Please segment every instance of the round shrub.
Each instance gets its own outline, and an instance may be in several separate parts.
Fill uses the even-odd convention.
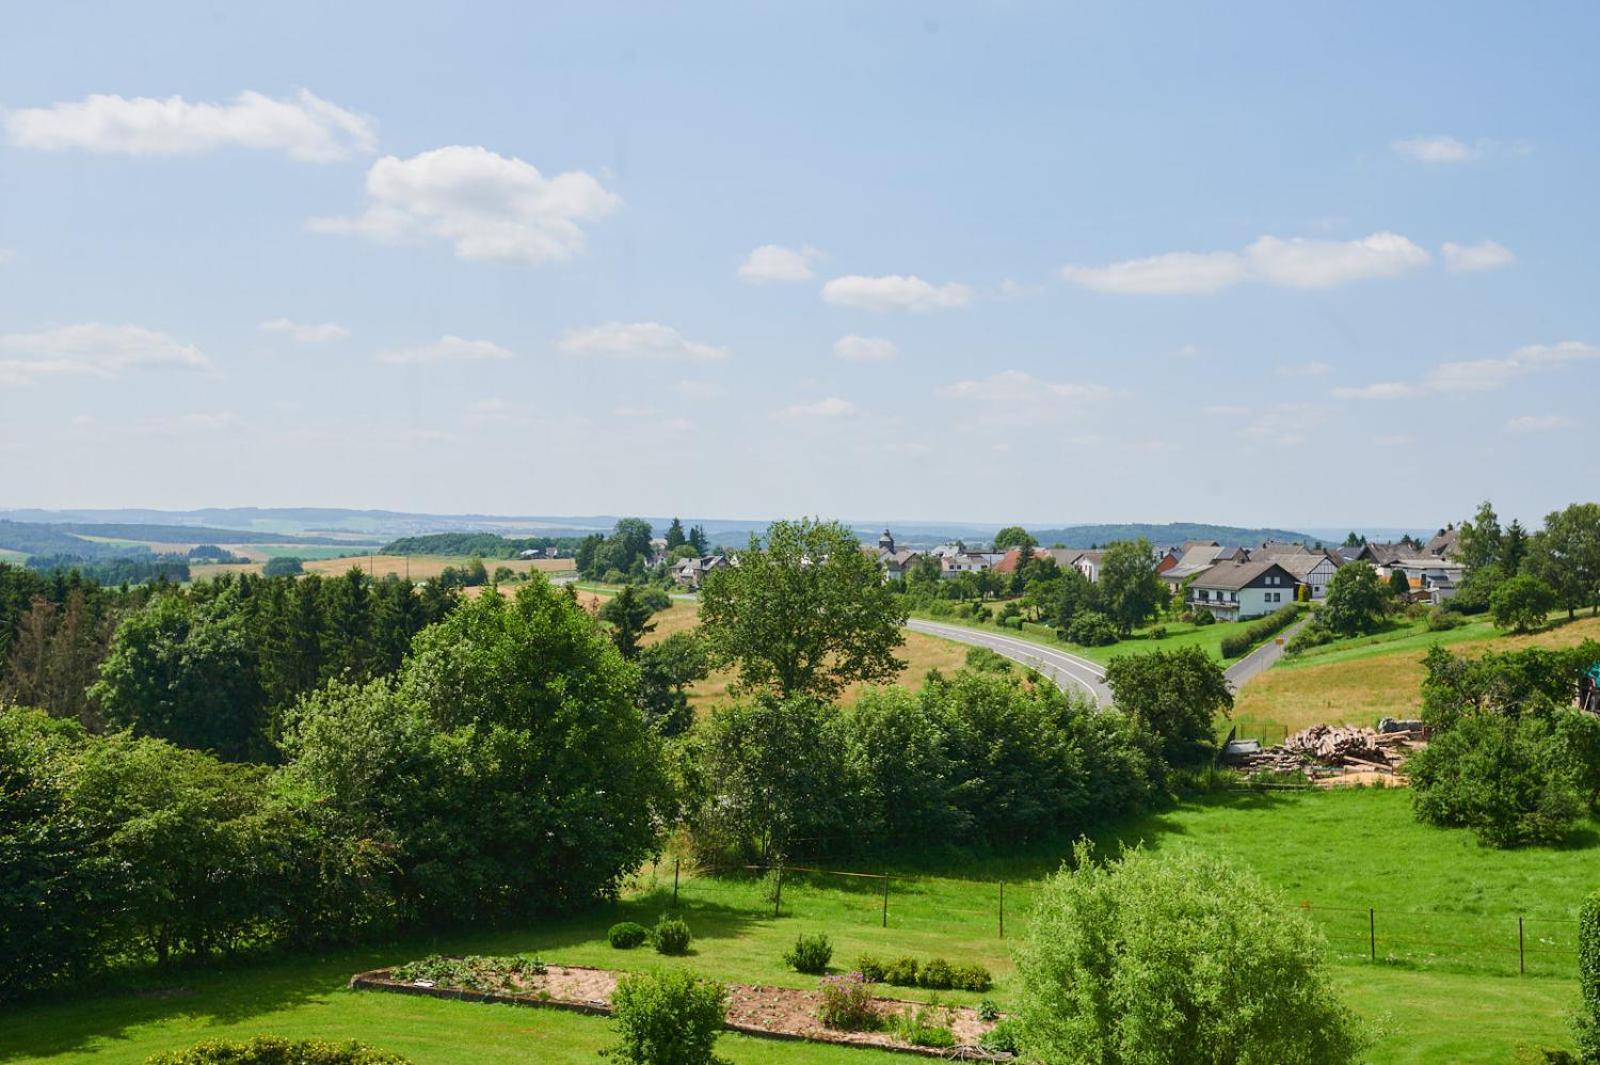
[[[884,968],[883,981],[896,986],[904,986],[911,987],[918,986],[918,976],[919,966],[917,960],[911,957],[902,957],[889,963]]]
[[[953,966],[951,970],[951,987],[955,989],[982,993],[992,989],[992,976],[984,966],[976,964]]]
[[[872,955],[861,955],[856,961],[856,969],[864,980],[870,983],[885,982],[886,978],[886,966],[882,960]]]
[[[994,1027],[980,1037],[979,1043],[980,1049],[994,1053],[1006,1053],[1015,1055],[1019,1053],[1021,1045],[1019,1037],[1020,1024],[1016,1017],[1007,1017],[998,1021]]]
[[[874,1031],[882,1025],[882,1019],[873,1002],[868,984],[859,973],[852,973],[823,979],[820,984],[818,1018],[825,1027],[840,1031]]]
[[[612,994],[613,1022],[621,1041],[607,1052],[612,1059],[634,1065],[716,1065],[715,1043],[724,1025],[727,999],[723,985],[700,979],[685,969],[623,975]]]
[[[1108,646],[1116,643],[1118,639],[1116,624],[1106,615],[1097,611],[1083,611],[1074,617],[1067,629],[1068,638],[1070,642],[1083,646]]]
[[[693,938],[687,923],[680,918],[662,915],[651,936],[655,951],[664,955],[685,955],[688,951]]]
[[[953,968],[944,958],[934,958],[922,964],[917,972],[917,985],[924,988],[936,990],[947,990],[953,987]]]
[[[1211,625],[1216,623],[1216,617],[1210,610],[1202,608],[1198,610],[1193,611],[1190,617],[1191,622],[1197,627],[1202,627]]]
[[[631,921],[624,921],[611,926],[607,934],[608,941],[613,948],[620,949],[632,949],[645,942],[650,936],[649,930],[642,925]]]
[[[409,1065],[408,1059],[355,1042],[335,1043],[317,1040],[291,1040],[259,1035],[251,1040],[237,1042],[209,1041],[181,1050],[157,1054],[146,1059],[145,1065]]]
[[[801,934],[797,939],[794,947],[783,955],[784,962],[800,973],[820,975],[826,972],[834,950],[829,939],[824,933],[811,936]]]
[[[1020,1037],[1030,1056],[1046,1061],[1244,1061],[1339,1065],[1356,1060],[1366,1042],[1362,1028],[1332,990],[1321,933],[1252,875],[1197,850],[1156,856],[1139,850],[1105,866],[1097,865],[1087,844],[1077,847],[1072,868],[1044,884],[1017,960],[1023,994]]]

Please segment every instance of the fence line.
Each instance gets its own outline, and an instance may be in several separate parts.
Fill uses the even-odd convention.
[[[1294,908],[1317,925],[1334,954],[1347,958],[1359,956],[1372,963],[1449,964],[1527,974],[1531,962],[1539,962],[1540,972],[1568,972],[1576,966],[1578,921],[1570,918],[1521,914],[1486,915],[1454,912],[1315,904],[1306,900]],[[692,892],[695,879],[751,873],[773,878],[769,897],[750,908],[777,918],[804,909],[808,894],[822,887],[804,878],[840,877],[882,889],[863,893],[862,917],[887,930],[893,917],[900,916],[904,928],[931,921],[946,925],[953,919],[990,922],[991,934],[1006,939],[1006,919],[1027,911],[1038,884],[831,869],[782,863],[685,868],[682,860],[673,860],[673,907],[678,905],[682,891]],[[977,908],[950,899],[933,897],[941,884],[989,895],[989,906]],[[1427,934],[1426,922],[1435,919],[1452,921],[1459,934],[1437,937]],[[664,871],[659,864],[652,866],[653,875]]]

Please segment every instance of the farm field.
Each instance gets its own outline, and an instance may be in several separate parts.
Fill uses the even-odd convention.
[[[1550,629],[1527,635],[1503,634],[1486,622],[1474,622],[1446,633],[1402,632],[1388,640],[1343,642],[1282,659],[1278,664],[1243,687],[1236,696],[1234,718],[1242,735],[1259,736],[1274,741],[1286,733],[1317,723],[1372,725],[1382,716],[1415,717],[1421,705],[1420,685],[1424,675],[1421,659],[1436,642],[1457,653],[1475,654],[1535,647],[1571,647],[1587,639],[1600,640],[1600,618],[1581,616],[1566,623],[1564,613]]]
[[[369,572],[376,577],[409,575],[414,580],[426,580],[439,576],[447,566],[461,568],[472,560],[467,556],[399,555],[349,555],[347,548],[325,547],[301,547],[297,545],[220,545],[240,555],[259,557],[253,562],[191,566],[192,577],[197,580],[228,573],[259,573],[268,557],[287,556],[303,558],[305,572],[337,577],[354,567]],[[549,573],[569,572],[572,568],[572,561],[563,559],[505,560],[483,559],[491,573],[502,565],[520,574],[536,569]]]
[[[13,1011],[0,1036],[0,1062],[139,1062],[150,1053],[204,1039],[269,1034],[359,1039],[409,1055],[418,1062],[588,1062],[611,1038],[606,1021],[555,1012],[346,991],[350,973],[426,954],[533,951],[550,961],[629,968],[682,964],[721,979],[805,987],[813,980],[785,969],[777,956],[800,932],[827,931],[834,941],[836,965],[849,965],[860,951],[984,962],[996,972],[994,998],[1004,1009],[1015,1000],[1008,949],[1023,927],[1035,880],[1055,868],[1066,847],[1064,840],[1023,857],[958,862],[943,870],[915,863],[889,870],[917,877],[891,884],[888,929],[881,928],[881,882],[793,875],[783,890],[783,916],[774,919],[766,887],[755,880],[684,877],[679,906],[698,936],[694,954],[685,960],[614,951],[603,940],[608,924],[625,917],[649,922],[672,904],[671,860],[643,872],[622,901],[575,918],[524,928],[442,937],[309,959],[274,959],[227,971],[181,971],[131,987]],[[1567,1045],[1565,1017],[1576,1001],[1575,967],[1567,956],[1577,901],[1592,883],[1600,826],[1591,822],[1568,849],[1485,851],[1464,831],[1431,829],[1414,823],[1404,791],[1356,791],[1278,796],[1218,796],[1133,821],[1103,835],[1102,843],[1139,842],[1152,849],[1203,847],[1231,856],[1278,888],[1288,905],[1310,903],[1308,912],[1329,934],[1336,981],[1353,1007],[1380,1027],[1373,1062],[1506,1062],[1521,1044]],[[718,1048],[739,1063],[888,1062],[888,1054],[728,1037]],[[1515,918],[1529,919],[1529,975],[1517,976]],[[1367,961],[1368,906],[1376,911],[1378,964]],[[1006,878],[1006,939],[1000,938],[997,919],[999,878]],[[976,1000],[972,994],[946,993],[945,1002]]]

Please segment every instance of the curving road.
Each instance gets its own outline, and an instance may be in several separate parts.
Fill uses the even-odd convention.
[[[1225,669],[1225,677],[1236,692],[1244,683],[1267,670],[1283,656],[1287,642],[1310,620],[1310,614],[1293,624],[1274,637],[1269,639]]]
[[[1053,681],[1064,690],[1087,694],[1104,707],[1112,704],[1111,692],[1104,682],[1104,671],[1100,666],[1086,659],[1023,639],[974,629],[913,618],[907,621],[905,627],[913,631],[961,643],[988,648],[1009,659],[1036,670]]]

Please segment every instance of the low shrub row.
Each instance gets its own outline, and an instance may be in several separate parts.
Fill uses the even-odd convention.
[[[1226,658],[1238,657],[1257,644],[1275,635],[1293,623],[1300,615],[1299,607],[1293,603],[1282,607],[1246,628],[1243,632],[1230,634],[1221,641],[1220,648],[1221,654]]]
[[[522,983],[526,978],[545,974],[546,966],[539,958],[529,955],[517,955],[498,957],[470,956],[463,958],[431,955],[420,960],[401,965],[391,970],[391,979],[405,983],[425,982],[433,986],[483,992],[514,992],[522,990]]]
[[[983,965],[953,965],[941,957],[922,962],[908,956],[886,961],[870,955],[862,955],[857,961],[857,968],[865,981],[887,983],[895,986],[918,987],[934,990],[958,990],[984,992],[992,988],[992,976]]]
[[[409,1065],[409,1059],[355,1042],[335,1043],[318,1040],[290,1040],[267,1036],[259,1036],[250,1040],[237,1042],[209,1041],[181,1050],[163,1053],[146,1058],[145,1065]]]
[[[687,953],[693,937],[688,925],[681,918],[663,914],[652,931],[633,921],[620,922],[611,926],[607,933],[608,942],[615,949],[633,949],[648,941],[658,953],[666,955],[681,955]]]

